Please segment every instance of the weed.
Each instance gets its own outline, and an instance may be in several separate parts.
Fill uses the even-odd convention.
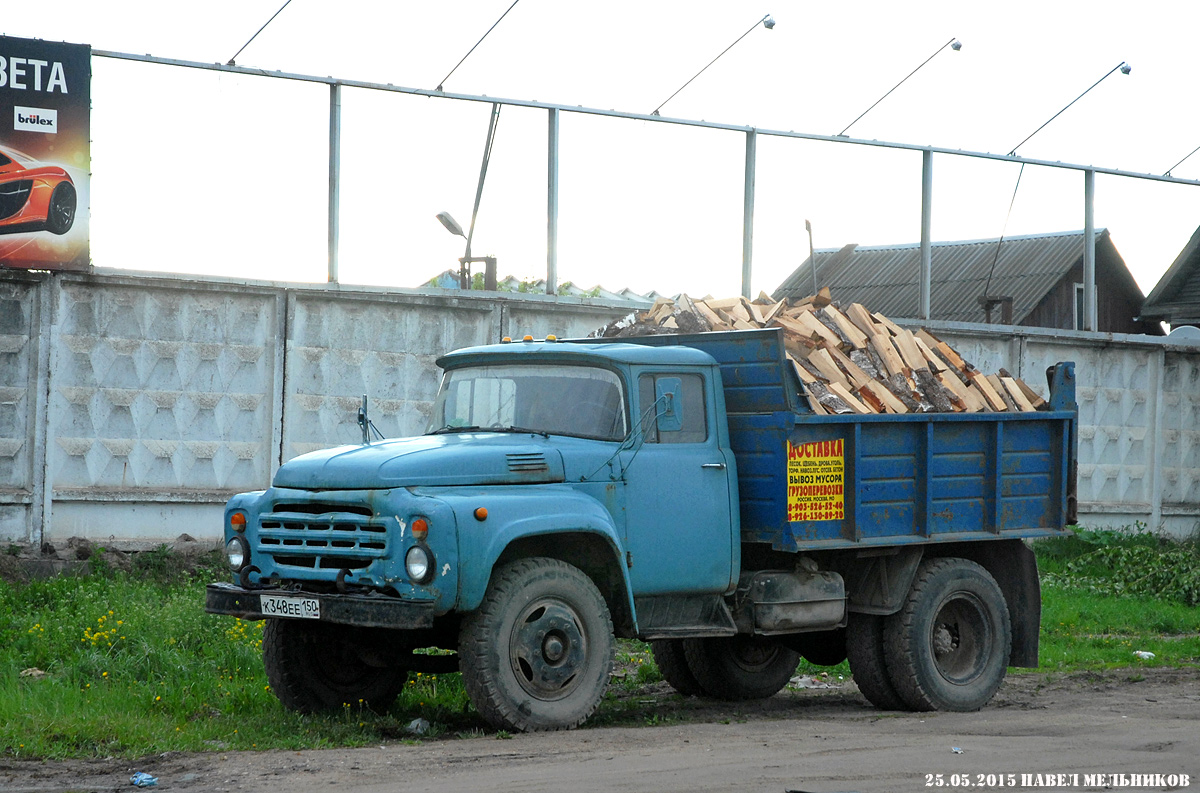
[[[1078,530],[1075,536],[1040,542],[1035,546],[1043,572],[1043,582],[1066,589],[1074,589],[1100,595],[1129,595],[1142,596],[1194,606],[1200,603],[1200,545],[1157,536],[1147,531],[1144,524],[1139,523],[1125,530]]]

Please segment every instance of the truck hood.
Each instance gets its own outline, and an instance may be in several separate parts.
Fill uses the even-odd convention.
[[[380,441],[370,445],[336,447],[299,456],[281,466],[273,480],[276,487],[316,490],[347,489],[373,489],[418,486],[556,483],[564,481],[564,467],[561,454],[541,437],[507,433],[461,433]]]

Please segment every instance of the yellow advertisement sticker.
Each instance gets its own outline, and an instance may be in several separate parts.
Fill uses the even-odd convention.
[[[793,445],[787,440],[787,457],[788,493],[787,497],[788,521],[819,521],[844,519],[844,443],[842,439]]]

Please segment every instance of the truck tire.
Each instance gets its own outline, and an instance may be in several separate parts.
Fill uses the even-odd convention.
[[[869,614],[853,613],[849,616],[846,638],[846,651],[854,681],[865,698],[880,710],[906,710],[905,704],[892,683],[886,666],[884,647],[884,617]]]
[[[976,711],[990,700],[1004,680],[1011,647],[1010,617],[1002,591],[989,573],[978,564],[957,557],[922,560],[903,608],[884,622],[884,649],[886,664],[893,686],[910,710]]]
[[[651,642],[651,650],[657,666],[664,680],[680,694],[686,696],[697,696],[705,692],[688,666],[684,648],[684,641],[679,639],[659,639]]]
[[[685,640],[684,645],[687,664],[703,691],[711,697],[733,701],[768,698],[781,690],[795,674],[801,654],[772,640],[761,637],[740,634],[732,637]]]
[[[381,663],[382,654],[366,655],[360,651],[376,645],[375,638],[362,635],[367,629],[306,620],[268,619],[264,627],[263,644],[264,665],[270,686],[282,704],[289,709],[305,713],[336,711],[348,704],[352,707],[365,706],[376,712],[385,712],[394,701],[407,679],[407,670],[401,666]]]
[[[590,578],[577,568],[552,558],[527,558],[496,569],[480,607],[464,619],[460,634],[459,650],[463,682],[470,699],[485,720],[498,729],[526,732],[568,729],[578,726],[595,711],[607,686],[612,666],[614,644],[612,624],[607,604]]]

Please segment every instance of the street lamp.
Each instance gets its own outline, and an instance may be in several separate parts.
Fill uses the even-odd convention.
[[[744,33],[678,89],[652,111],[650,115],[659,116],[661,108],[685,88],[711,66],[734,46],[748,35],[761,24],[764,27],[768,30],[773,29],[776,23],[774,19],[768,14],[761,19],[757,21]]]
[[[464,256],[459,258],[460,266],[459,276],[460,288],[464,290],[471,290],[471,264],[481,262],[485,264],[484,289],[490,291],[495,291],[497,286],[496,268],[497,260],[495,256],[471,257],[471,239],[449,212],[440,212],[435,216],[439,221],[451,234],[462,237],[466,240],[466,248]]]
[[[841,137],[845,136],[846,131],[856,123],[885,99],[918,71],[922,68],[938,54],[948,46],[955,51],[961,50],[962,44],[960,40],[952,37],[949,41],[942,45],[930,56],[894,86],[843,129],[837,136]]]
[[[1115,66],[1083,92],[1030,134],[1009,152],[1009,156],[1015,156],[1016,150],[1064,112],[1071,106],[1102,82],[1109,76],[1118,70],[1124,75],[1130,74],[1131,68],[1124,60],[1116,66]]]

